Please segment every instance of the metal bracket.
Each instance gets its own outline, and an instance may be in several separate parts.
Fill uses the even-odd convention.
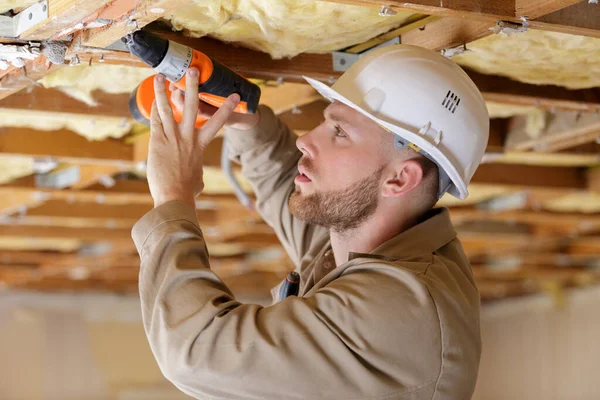
[[[496,34],[503,33],[510,36],[510,35],[518,33],[522,33],[527,32],[529,24],[527,17],[521,17],[523,22],[521,24],[509,21],[498,20],[494,27],[488,29]]]
[[[36,3],[25,9],[18,14],[12,17],[4,16],[0,16],[0,36],[8,38],[18,38],[23,33],[47,19],[48,19],[48,4],[46,0]]]
[[[383,47],[396,44],[400,44],[400,37],[396,37],[389,40],[361,53],[356,54],[352,53],[347,53],[342,51],[338,51],[332,52],[333,66],[334,71],[343,72],[345,71],[360,58],[368,53],[377,49]]]
[[[462,43],[464,44],[453,48],[443,49],[440,51],[441,55],[446,56],[444,57],[450,58],[454,57],[456,55],[462,54],[470,50],[466,47],[466,43]]]
[[[79,182],[81,175],[79,166],[71,166],[57,171],[53,171],[43,174],[35,174],[35,183],[37,188],[43,188],[62,189],[70,186],[78,182]]]

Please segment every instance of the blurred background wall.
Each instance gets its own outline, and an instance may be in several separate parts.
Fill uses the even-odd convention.
[[[5,400],[148,400],[188,399],[162,377],[150,351],[143,330],[137,297],[93,294],[78,295],[8,292],[0,295],[0,399]],[[598,379],[600,352],[600,313],[600,287],[571,291],[562,298],[544,295],[513,299],[485,305],[482,310],[483,353],[475,400],[525,399],[530,400],[591,400],[600,398]]]

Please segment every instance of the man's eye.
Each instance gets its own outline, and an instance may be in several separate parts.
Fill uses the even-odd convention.
[[[335,136],[340,137],[346,137],[347,135],[342,131],[341,130],[337,125],[335,128]]]

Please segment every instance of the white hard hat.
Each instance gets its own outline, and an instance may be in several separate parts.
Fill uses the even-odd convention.
[[[339,101],[360,112],[395,135],[397,148],[409,146],[422,154],[438,165],[440,176],[440,198],[446,191],[460,199],[465,199],[468,195],[467,187],[483,157],[489,137],[489,117],[486,105],[479,90],[469,77],[458,65],[436,52],[415,46],[403,45],[392,45],[375,50],[363,56],[344,73],[332,87],[310,78],[304,77],[319,93],[331,101]]]

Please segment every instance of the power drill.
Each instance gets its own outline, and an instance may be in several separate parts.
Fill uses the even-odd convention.
[[[188,69],[193,66],[199,70],[199,99],[216,107],[220,107],[230,94],[239,93],[241,101],[234,111],[241,113],[256,113],[261,93],[259,86],[255,84],[201,52],[184,45],[162,38],[154,34],[143,31],[137,31],[122,38],[130,52],[158,72],[162,74],[179,89],[185,90],[186,80],[185,76]],[[153,102],[155,97],[153,75],[143,81],[133,92],[129,101],[130,112],[137,121],[149,125],[150,115]],[[171,103],[174,119],[179,123],[182,119],[182,113]],[[196,121],[196,127],[202,126],[207,120],[198,114]],[[167,87],[167,93],[170,101],[171,90]]]

